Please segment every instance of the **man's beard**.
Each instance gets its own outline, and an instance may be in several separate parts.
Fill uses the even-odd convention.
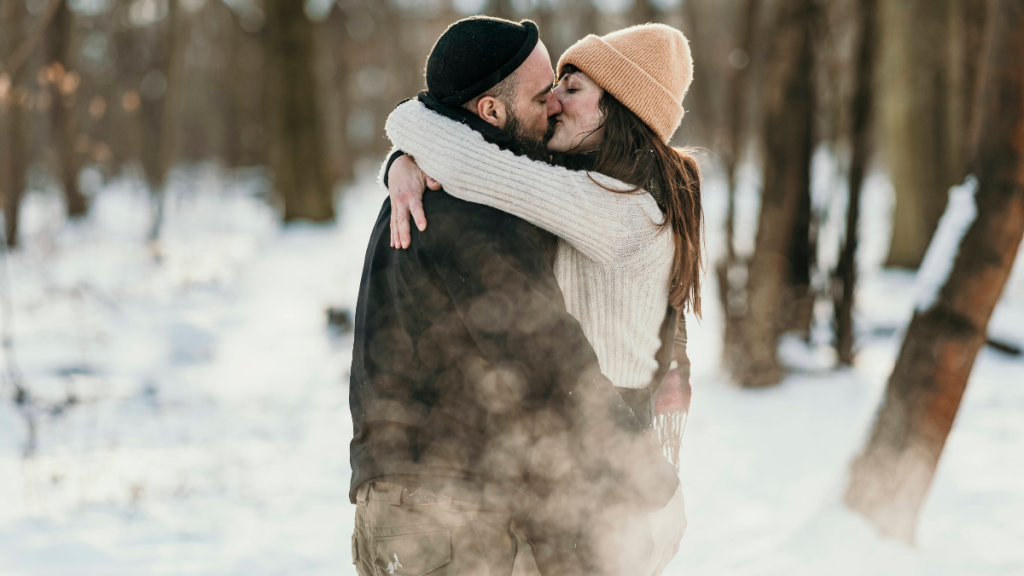
[[[556,124],[551,117],[548,121],[548,127],[544,134],[538,135],[526,134],[514,108],[508,107],[508,119],[506,123],[505,130],[510,136],[518,152],[534,160],[545,162],[550,162],[550,154],[545,143],[552,137]]]

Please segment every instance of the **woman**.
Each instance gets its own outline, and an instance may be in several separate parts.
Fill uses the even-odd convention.
[[[387,121],[387,132],[394,145],[413,157],[421,170],[441,184],[448,193],[465,200],[485,204],[520,217],[560,237],[554,270],[569,312],[577,319],[596,352],[602,372],[619,388],[633,390],[647,388],[659,367],[656,355],[661,345],[660,330],[669,307],[680,313],[689,308],[699,315],[703,225],[699,170],[694,157],[667,144],[684,116],[681,104],[692,78],[692,62],[686,39],[678,30],[664,25],[650,24],[628,28],[600,38],[591,34],[567,50],[558,63],[558,82],[551,95],[562,105],[547,147],[564,167],[537,162],[486,143],[477,132],[432,112],[415,100],[399,106]]]

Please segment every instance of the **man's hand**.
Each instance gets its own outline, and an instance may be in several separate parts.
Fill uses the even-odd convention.
[[[422,203],[422,199],[425,189],[438,190],[442,187],[437,181],[423,173],[411,156],[403,155],[393,162],[388,173],[389,193],[392,207],[391,224],[391,248],[408,248],[411,241],[409,218],[411,214],[419,230],[424,231],[427,225]]]

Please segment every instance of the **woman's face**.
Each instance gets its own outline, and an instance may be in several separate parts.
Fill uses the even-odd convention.
[[[603,140],[602,114],[599,107],[599,102],[605,91],[580,70],[562,76],[551,95],[561,104],[561,113],[554,116],[556,123],[553,134],[547,145],[549,152],[574,153],[597,149]]]

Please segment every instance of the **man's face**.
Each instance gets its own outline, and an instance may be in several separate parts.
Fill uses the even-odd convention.
[[[516,142],[521,152],[535,159],[547,159],[548,155],[546,144],[555,125],[548,119],[561,111],[559,103],[551,96],[551,90],[554,80],[554,75],[548,51],[542,42],[538,42],[536,47],[524,63],[517,69],[518,85],[514,102],[506,109],[507,118],[506,125],[502,127]]]

